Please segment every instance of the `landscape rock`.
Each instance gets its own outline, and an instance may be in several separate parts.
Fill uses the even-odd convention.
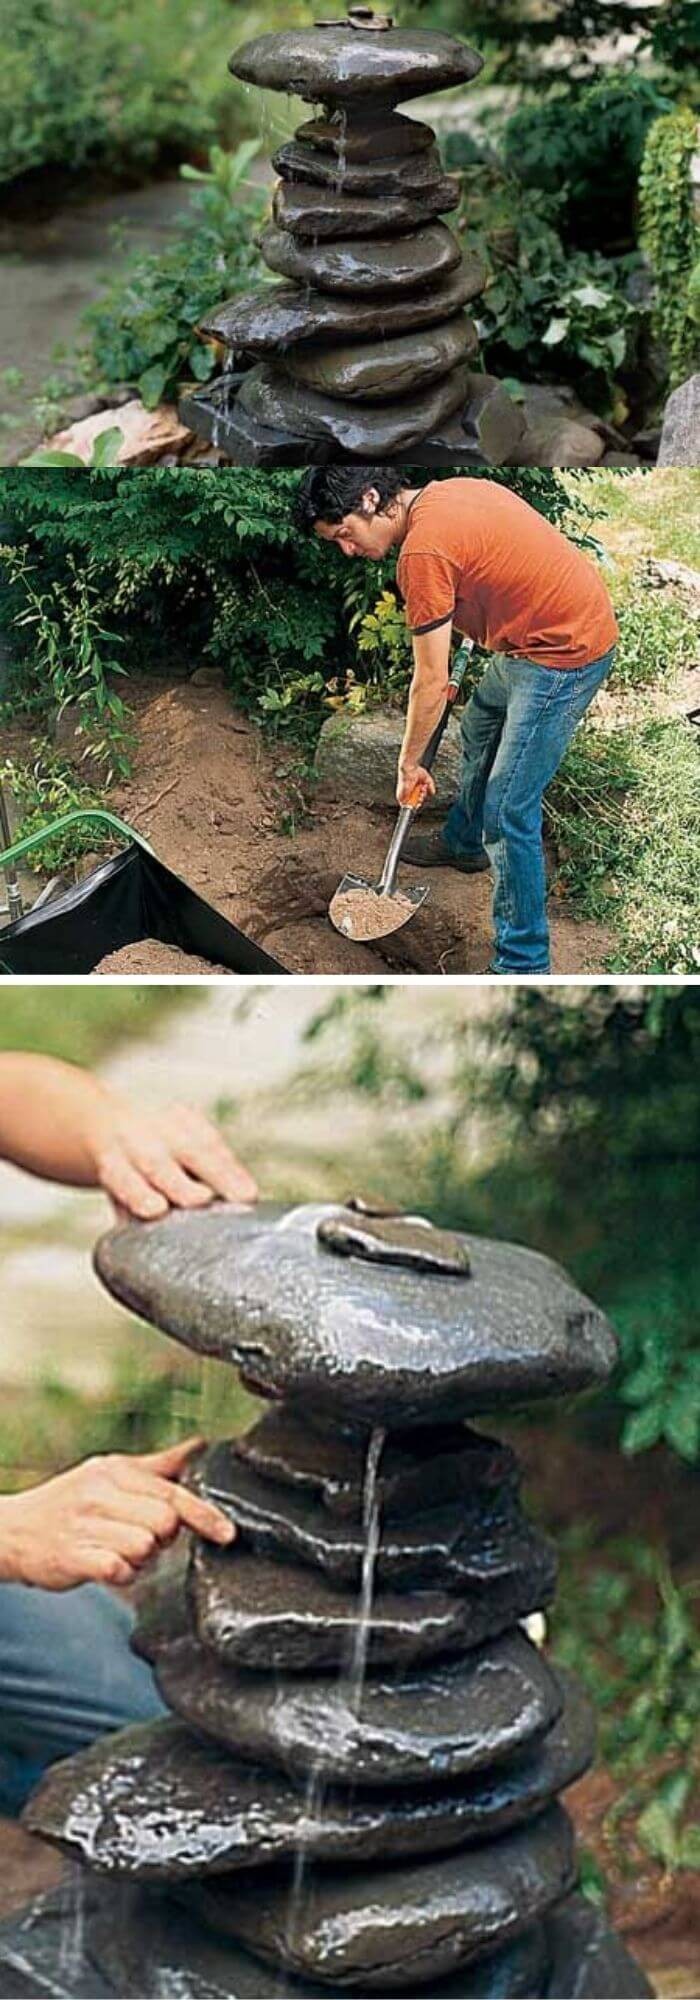
[[[432,1506],[478,1492],[517,1487],[520,1475],[515,1454],[497,1441],[459,1425],[390,1435],[383,1448],[377,1473],[376,1496],[382,1520],[400,1519],[424,1506],[427,1476]],[[283,1405],[266,1410],[256,1424],[230,1442],[233,1453],[262,1477],[314,1496],[337,1518],[360,1523],[363,1510],[366,1456],[361,1440],[329,1425],[318,1428]]]
[[[299,1976],[324,1980],[336,1991],[399,1991],[410,1982],[423,1984],[431,1995],[435,1990],[433,1982],[456,1972],[489,1947],[495,1935],[507,1940],[545,1914],[572,1886],[575,1873],[570,1825],[560,1807],[552,1807],[532,1824],[482,1848],[384,1872],[325,1870],[309,1873],[294,1924],[289,1923],[289,1876],[254,1876],[243,1890],[236,1878],[189,1889],[187,1899],[212,1928],[239,1939],[267,1960]]]
[[[278,226],[296,236],[318,241],[406,232],[420,226],[457,207],[459,200],[459,185],[457,178],[434,174],[426,186],[411,192],[375,196],[304,185],[298,182],[278,182],[273,199],[273,217]]]
[[[48,448],[75,454],[87,465],[91,463],[96,440],[106,431],[118,428],[123,436],[116,462],[123,465],[143,466],[155,463],[170,451],[177,450],[189,441],[190,433],[180,421],[175,406],[165,404],[154,410],[146,410],[138,398],[133,399],[115,409],[105,408],[61,431],[46,441]]]
[[[658,456],[659,466],[700,465],[700,371],[672,391],[665,408]]]
[[[483,291],[485,276],[483,262],[471,253],[465,253],[456,268],[425,292],[410,297],[355,300],[291,284],[265,285],[256,291],[231,299],[206,316],[201,325],[204,333],[235,350],[261,354],[283,352],[298,341],[332,336],[358,338],[364,333],[369,339],[435,324],[453,314]]]
[[[261,252],[268,267],[290,279],[355,298],[380,297],[385,303],[391,295],[433,286],[461,264],[462,252],[458,239],[446,225],[437,222],[402,237],[375,236],[317,242],[299,238],[270,224],[259,239]]]
[[[429,30],[395,28],[380,34],[359,31],[343,23],[318,32],[318,28],[292,28],[258,37],[235,50],[228,67],[238,79],[264,89],[281,90],[313,103],[342,104],[355,100],[364,112],[370,104],[390,108],[401,101],[472,80],[482,68],[482,58],[462,40]]]
[[[424,152],[434,145],[435,137],[431,127],[416,119],[392,112],[385,107],[368,114],[352,106],[349,111],[335,113],[333,118],[318,118],[306,121],[296,130],[295,137],[301,141],[333,154],[341,161],[371,161],[384,156],[396,157]]]
[[[273,166],[282,179],[296,183],[309,183],[340,196],[390,196],[434,191],[443,174],[440,154],[436,146],[394,158],[390,156],[359,161],[344,158],[340,160],[294,139],[282,146],[273,157]]]
[[[465,433],[475,439],[485,460],[493,466],[512,462],[526,436],[526,421],[521,407],[509,394],[502,382],[490,375],[474,373],[470,377],[468,398],[462,420]]]
[[[195,1350],[231,1361],[254,1390],[315,1406],[344,1422],[389,1427],[449,1421],[501,1404],[571,1393],[605,1380],[617,1358],[616,1340],[605,1317],[554,1262],[531,1250],[470,1235],[465,1240],[471,1259],[470,1279],[437,1278],[329,1255],[316,1240],[319,1221],[343,1212],[333,1204],[311,1204],[287,1211],[262,1203],[254,1213],[215,1206],[203,1212],[173,1212],[162,1222],[121,1224],[102,1237],[96,1249],[96,1269],[109,1290],[131,1308]]]
[[[397,764],[403,737],[405,718],[399,710],[371,709],[359,714],[341,711],[333,714],[321,725],[314,758],[314,775],[326,794],[340,804],[369,806],[396,810]],[[456,712],[451,716],[436,757],[432,773],[436,787],[436,797],[428,801],[422,813],[440,812],[442,816],[453,803],[459,791],[462,769],[462,752],[459,716]]]
[[[293,350],[286,357],[286,367],[295,382],[330,396],[383,403],[415,392],[448,374],[461,362],[478,351],[478,340],[473,322],[462,312],[436,326],[390,337],[378,342],[361,341],[336,345],[316,344]]]
[[[616,2000],[653,2000],[654,1989],[619,1938],[608,1926],[603,1911],[582,1894],[575,1894],[564,1900],[548,1918],[547,1927],[551,1964],[546,1990],[547,2000],[606,2000],[606,1996],[614,1995]]]
[[[260,423],[281,430],[288,426],[302,439],[330,438],[348,455],[370,461],[373,455],[382,461],[413,449],[465,400],[469,379],[468,369],[461,364],[438,380],[393,401],[340,400],[305,387],[295,381],[282,363],[259,363],[243,377],[238,399],[240,407]]]

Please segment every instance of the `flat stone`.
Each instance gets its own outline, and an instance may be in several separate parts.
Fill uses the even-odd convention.
[[[497,1581],[510,1588],[524,1571],[554,1577],[554,1555],[545,1539],[525,1520],[512,1487],[497,1491],[477,1491],[418,1514],[382,1523],[376,1556],[375,1581],[377,1588],[444,1587],[460,1593]],[[211,1445],[192,1470],[191,1483],[235,1522],[244,1540],[257,1554],[320,1568],[333,1583],[359,1589],[366,1541],[362,1525],[334,1518],[312,1496],[265,1480],[235,1455],[228,1441]]]
[[[435,135],[431,127],[421,121],[390,112],[385,108],[368,117],[353,111],[349,113],[337,112],[333,118],[319,118],[306,121],[297,129],[295,136],[299,141],[313,146],[323,152],[330,152],[343,161],[371,161],[388,156],[396,157],[420,154],[434,145]]]
[[[550,1969],[543,1991],[549,2000],[608,2000],[611,1995],[617,2000],[653,2000],[655,1990],[621,1941],[610,1928],[603,1912],[582,1895],[574,1894],[564,1900],[547,1919],[546,1927]]]
[[[285,365],[294,381],[330,396],[381,402],[408,395],[443,377],[462,362],[478,353],[478,339],[473,322],[461,313],[440,325],[378,341],[326,346],[303,344],[287,356]]]
[[[451,1500],[518,1484],[519,1472],[515,1454],[502,1443],[461,1425],[445,1426],[388,1435],[382,1451],[376,1477],[376,1500],[383,1520],[396,1519],[425,1507],[426,1478],[432,1506]],[[231,1440],[231,1451],[260,1476],[314,1497],[337,1519],[361,1521],[367,1456],[359,1437],[327,1425],[320,1429],[284,1405],[267,1409],[252,1428]]]
[[[197,1632],[207,1648],[229,1665],[290,1672],[345,1667],[359,1644],[360,1609],[357,1591],[344,1591],[329,1582],[322,1571],[296,1567],[292,1570],[239,1547],[235,1562],[226,1561],[224,1552],[198,1541],[193,1552],[190,1590]],[[554,1567],[542,1543],[542,1560],[508,1581],[492,1580],[462,1598],[444,1591],[375,1592],[366,1637],[368,1665],[409,1664],[468,1650],[503,1632],[551,1600],[555,1582]],[[160,1616],[141,1616],[132,1642],[140,1653],[153,1660],[165,1641],[183,1635],[182,1615],[173,1604],[170,1632],[165,1631],[165,1608],[161,1600]]]
[[[295,237],[271,224],[259,239],[260,250],[267,266],[288,278],[316,286],[323,290],[362,299],[382,296],[385,304],[389,297],[431,285],[457,268],[462,258],[461,246],[456,236],[442,223],[436,222],[402,237],[366,237],[315,243]]]
[[[303,141],[293,140],[285,143],[273,156],[272,165],[283,181],[313,185],[341,197],[392,197],[433,192],[444,177],[440,154],[436,146],[416,154],[354,161],[323,153]]]
[[[374,808],[396,809],[396,769],[405,726],[405,716],[395,709],[371,708],[358,714],[341,711],[333,712],[321,725],[314,758],[314,776],[329,798],[350,805],[361,804]],[[435,801],[428,801],[429,809],[445,813],[454,802],[460,787],[463,759],[459,711],[451,716],[439,748],[432,773],[436,787]]]
[[[370,1262],[419,1271],[437,1276],[468,1277],[471,1268],[469,1252],[463,1234],[433,1226],[426,1218],[401,1214],[381,1217],[360,1214],[354,1209],[344,1209],[338,1214],[320,1219],[317,1232],[318,1241],[336,1255],[361,1257]]]
[[[202,332],[236,350],[262,354],[284,351],[301,340],[337,336],[374,338],[444,321],[481,292],[485,281],[484,267],[478,258],[467,253],[449,276],[418,297],[355,300],[291,284],[267,285],[226,302],[202,320]]]
[[[433,1981],[453,1974],[490,1946],[504,1944],[547,1912],[571,1886],[575,1876],[572,1832],[565,1814],[555,1805],[528,1826],[486,1846],[387,1871],[325,1869],[307,1872],[293,1924],[290,1920],[290,1877],[286,1871],[254,1876],[242,1887],[238,1878],[188,1889],[195,1910],[215,1929],[238,1938],[271,1964],[282,1965],[297,1976],[321,1979],[336,1991],[404,1991],[409,1982],[435,1992]]]
[[[657,462],[662,466],[685,465],[695,466],[700,465],[700,371],[672,391],[666,403]]]
[[[461,364],[441,379],[396,400],[378,403],[358,400],[345,402],[296,384],[282,364],[260,363],[243,378],[238,400],[241,407],[256,420],[282,429],[286,424],[304,438],[329,438],[350,457],[384,460],[417,446],[435,427],[464,402],[468,381],[468,369]]]
[[[311,1204],[285,1211],[269,1204],[243,1211],[216,1204],[204,1211],[175,1211],[162,1221],[121,1223],[101,1238],[95,1253],[96,1270],[107,1287],[126,1306],[195,1350],[233,1362],[251,1388],[325,1411],[347,1425],[397,1427],[455,1421],[480,1409],[573,1392],[604,1381],[617,1360],[616,1340],[604,1316],[555,1263],[535,1251],[470,1235],[464,1238],[471,1257],[470,1279],[439,1278],[329,1255],[316,1239],[319,1221],[343,1213],[335,1205]]]
[[[537,1741],[562,1711],[562,1691],[549,1666],[521,1631],[515,1630],[456,1660],[425,1663],[400,1675],[378,1671],[366,1676],[358,1705],[351,1702],[349,1685],[320,1674],[299,1675],[279,1685],[272,1676],[223,1667],[193,1639],[178,1641],[155,1657],[155,1674],[165,1701],[183,1721],[245,1759],[284,1771],[292,1778],[318,1773],[332,1784],[359,1784],[380,1791],[469,1777],[507,1759]]]
[[[265,89],[280,90],[313,103],[348,104],[355,100],[361,113],[374,103],[381,108],[472,80],[482,70],[482,58],[463,41],[445,34],[417,29],[392,29],[380,34],[358,31],[343,24],[336,27],[289,28],[280,33],[263,34],[235,50],[228,65],[235,77]]]
[[[467,435],[473,437],[489,464],[498,465],[512,462],[526,434],[526,421],[522,410],[508,393],[502,382],[491,376],[474,373],[470,378],[468,398],[463,417],[463,425]]]
[[[583,1771],[592,1754],[591,1710],[582,1695],[572,1694],[567,1712],[532,1753],[475,1779],[397,1791],[394,1796],[308,1787],[281,1774],[232,1757],[172,1720],[156,1721],[113,1732],[83,1752],[50,1766],[23,1813],[25,1825],[101,1875],[148,1881],[173,1881],[264,1865],[298,1855],[323,1861],[396,1860],[450,1850],[497,1835],[530,1817]]]
[[[457,207],[459,200],[459,185],[456,178],[443,175],[433,175],[427,187],[406,193],[388,193],[380,197],[351,192],[338,192],[297,182],[278,182],[273,199],[273,217],[278,226],[299,237],[318,241],[359,236],[398,234],[411,230]]]

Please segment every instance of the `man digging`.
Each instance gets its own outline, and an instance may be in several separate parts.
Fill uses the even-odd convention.
[[[345,555],[379,562],[398,549],[397,580],[412,638],[414,665],[398,771],[397,800],[404,806],[418,793],[421,803],[435,794],[435,783],[420,761],[445,702],[453,628],[492,655],[462,717],[463,770],[460,792],[441,828],[407,837],[401,859],[426,867],[447,865],[467,875],[492,867],[495,950],[489,971],[500,974],[546,973],[550,970],[541,802],[576,727],[612,667],[618,630],[609,594],[595,566],[531,506],[501,483],[481,478],[450,478],[419,488],[404,485],[401,474],[385,467],[315,468],[302,479],[295,505],[296,526],[338,546]]]

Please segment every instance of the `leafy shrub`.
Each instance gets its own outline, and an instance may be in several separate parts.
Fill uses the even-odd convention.
[[[516,173],[522,185],[564,197],[563,230],[575,242],[584,245],[630,242],[634,239],[634,208],[637,181],[647,133],[653,120],[672,107],[650,78],[637,74],[604,76],[584,88],[519,107],[509,119],[504,136],[505,165]]]
[[[186,166],[181,169],[183,178],[200,183],[191,211],[183,217],[183,234],[164,251],[135,260],[84,316],[91,333],[90,371],[106,383],[133,383],[148,409],[176,393],[179,380],[188,373],[200,382],[208,379],[217,363],[214,348],[199,338],[196,327],[209,309],[262,273],[252,233],[261,218],[263,197],[246,184],[247,171],[259,148],[257,140],[244,141],[231,156],[214,147],[208,174]]]
[[[656,121],[647,137],[640,177],[640,237],[651,263],[656,283],[653,319],[655,334],[667,352],[670,382],[679,383],[697,367],[700,348],[700,234],[695,219],[690,170],[691,160],[697,146],[697,118],[686,106]]]
[[[614,682],[633,687],[652,685],[669,676],[680,673],[694,664],[698,649],[698,626],[675,596],[660,589],[639,588],[639,582],[633,578],[622,600],[616,607],[620,634],[614,669]]]
[[[33,746],[32,762],[27,764],[8,759],[0,769],[0,781],[19,804],[21,815],[15,838],[20,840],[43,830],[48,823],[78,809],[96,808],[104,805],[104,795],[77,777],[75,771],[46,742],[38,741]],[[102,851],[111,845],[112,837],[109,830],[95,821],[87,821],[82,825],[75,825],[41,844],[28,855],[26,865],[33,870],[50,871],[66,867],[84,854]]]
[[[634,359],[641,315],[625,294],[630,259],[611,260],[593,252],[566,252],[556,225],[558,199],[534,190],[525,202],[517,181],[499,170],[478,168],[465,171],[461,209],[462,226],[467,242],[479,253],[488,271],[487,283],[476,312],[486,366],[507,376],[515,371],[538,378],[567,379],[596,407],[622,420],[627,412],[619,380]]]
[[[30,560],[27,548],[4,547],[0,553],[17,601],[13,622],[29,639],[27,675],[33,692],[60,711],[70,703],[76,703],[91,752],[103,760],[105,781],[128,770],[127,737],[127,713],[124,703],[111,686],[111,677],[126,671],[115,655],[121,636],[104,625],[102,601],[92,565],[79,566],[69,554],[64,578],[44,581],[39,566]]]
[[[94,0],[76,5],[74,0],[8,0],[3,12],[3,59],[0,68],[0,181],[7,182],[38,167],[59,165],[75,172],[97,162],[109,168],[150,170],[164,152],[179,156],[204,148],[217,136],[219,98],[226,99],[225,55],[230,34],[230,10],[223,0],[208,0],[194,23],[189,0],[167,0],[167,6],[141,0],[123,9],[116,0]]]

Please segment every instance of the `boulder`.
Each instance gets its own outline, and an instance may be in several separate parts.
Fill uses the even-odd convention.
[[[693,466],[700,465],[700,372],[692,376],[672,392],[666,405],[659,448],[658,462],[660,466],[688,465]]]
[[[358,715],[341,711],[330,716],[322,725],[315,753],[314,772],[326,795],[342,804],[395,809],[398,760],[406,718],[397,710],[370,709]],[[436,786],[436,795],[422,811],[445,813],[459,792],[462,768],[462,755],[459,716],[455,712],[451,717],[439,748],[432,773]]]

